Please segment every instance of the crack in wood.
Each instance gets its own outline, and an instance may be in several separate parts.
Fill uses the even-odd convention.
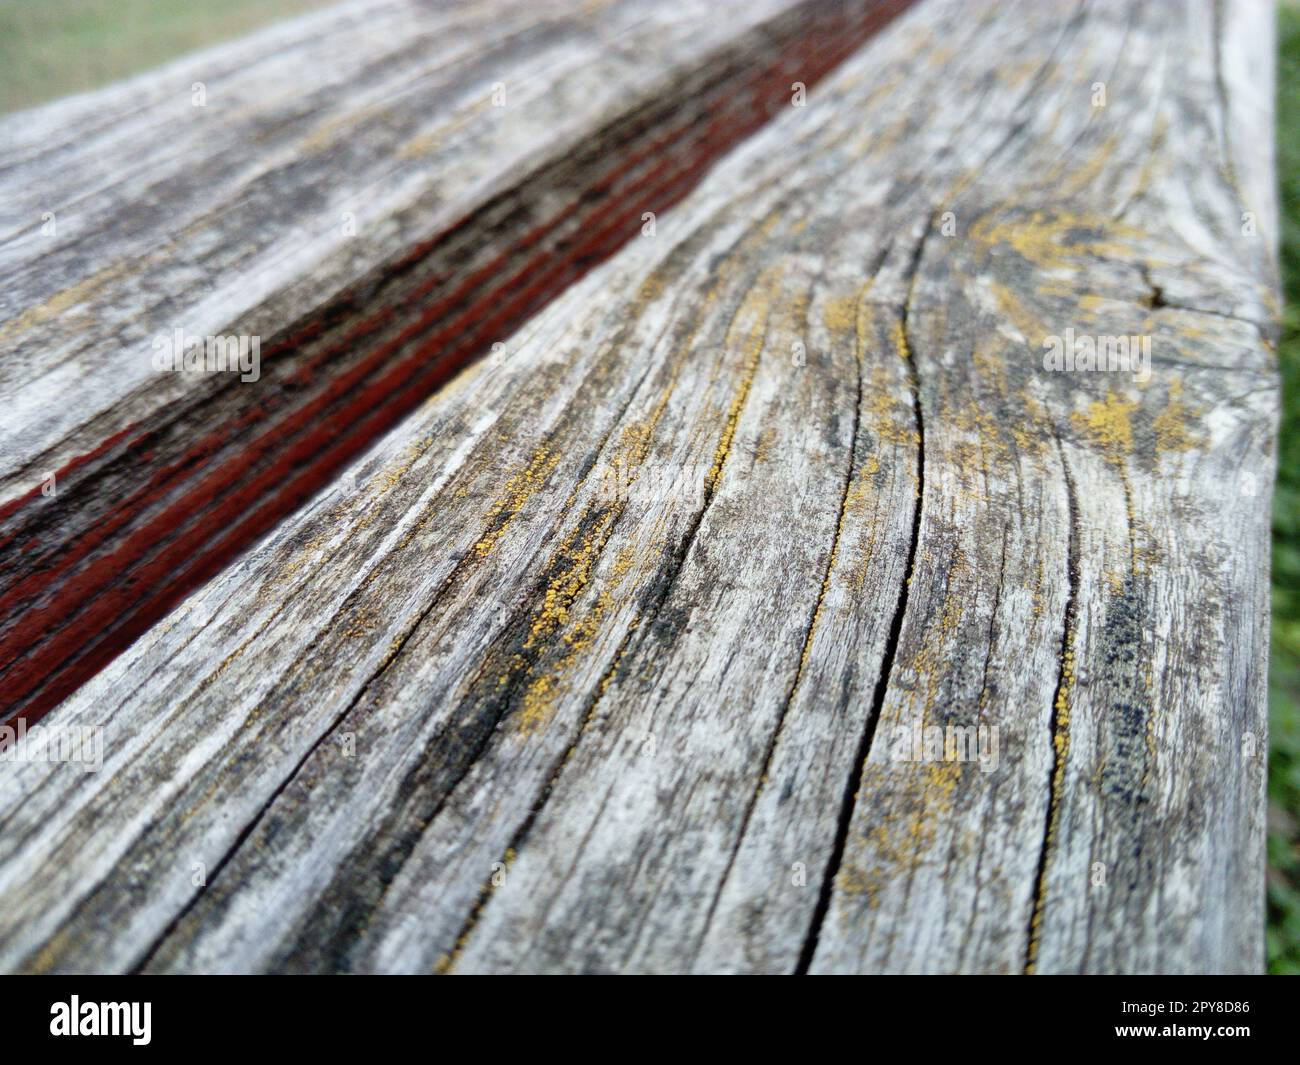
[[[832,848],[823,876],[817,904],[795,968],[796,974],[807,974],[815,956],[823,924],[829,911],[836,878],[843,860],[857,797],[888,688],[901,635],[920,537],[925,489],[925,437],[919,368],[909,333],[909,317],[924,249],[936,222],[936,216],[932,214],[914,250],[906,274],[908,289],[907,297],[899,309],[898,326],[902,349],[898,354],[906,360],[916,435],[917,481],[904,580],[900,587],[889,629],[879,674],[850,775],[846,784]]]
[[[1052,754],[1048,782],[1048,800],[1042,843],[1032,897],[1024,970],[1027,975],[1035,971],[1046,906],[1048,868],[1060,816],[1069,743],[1069,715],[1071,694],[1075,679],[1075,648],[1079,586],[1079,563],[1080,541],[1077,495],[1063,447],[1058,437],[1057,443],[1066,491],[1069,538],[1067,553],[1067,592],[1063,617],[1057,681],[1054,695],[1050,729]]]

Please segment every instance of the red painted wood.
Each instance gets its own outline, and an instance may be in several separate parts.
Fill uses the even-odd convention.
[[[642,211],[661,212],[685,196],[720,157],[790,102],[790,81],[813,85],[909,2],[893,0],[862,9],[811,4],[804,19],[788,23],[758,63],[742,55],[688,103],[683,121],[674,107],[652,122],[632,119],[602,135],[609,146],[578,178],[570,203],[552,217],[512,238],[496,257],[457,282],[436,271],[391,305],[367,306],[353,292],[344,294],[269,341],[263,352],[263,383],[271,384],[233,420],[196,418],[201,436],[179,455],[164,455],[170,423],[124,429],[56,473],[61,482],[97,469],[127,470],[133,487],[88,530],[62,536],[56,519],[29,513],[43,502],[38,488],[0,509],[0,720],[22,716],[31,723],[91,677],[183,598],[328,483],[342,467],[495,341],[506,338],[540,308],[639,233]],[[484,209],[407,252],[389,267],[388,277],[401,277],[482,228]],[[384,340],[385,327],[402,327]]]

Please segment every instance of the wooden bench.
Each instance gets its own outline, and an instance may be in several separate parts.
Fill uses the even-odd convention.
[[[1277,404],[1271,6],[1265,2],[1101,3],[734,4],[478,5],[444,10],[365,0],[291,22],[116,87],[0,121],[1,187],[18,220],[0,251],[0,376],[6,402],[0,683],[10,721],[103,735],[102,770],[39,759],[6,763],[0,776],[0,968],[31,971],[1198,972],[1262,967],[1269,519]],[[262,337],[260,375],[158,373],[150,348],[172,330]]]

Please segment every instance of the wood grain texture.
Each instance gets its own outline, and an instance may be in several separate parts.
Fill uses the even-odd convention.
[[[1269,512],[1277,406],[1270,5],[1246,2],[996,4],[924,0],[730,156],[646,236],[585,276],[510,339],[505,356],[467,369],[373,446],[341,479],[169,615],[46,720],[105,728],[104,771],[29,761],[0,776],[0,966],[29,971],[1167,972],[1261,968]],[[1150,338],[1150,373],[1048,370],[1043,341],[1067,334]],[[995,761],[899,758],[904,738],[933,727],[982,729],[998,743]]]
[[[0,130],[16,139],[17,161],[0,173],[0,196],[14,204],[16,229],[0,250],[6,319],[0,326],[0,387],[9,415],[0,456],[0,716],[34,719],[76,688],[181,599],[297,507],[467,361],[505,339],[574,279],[639,233],[649,204],[662,211],[683,196],[722,153],[787,104],[792,77],[813,84],[902,4],[772,1],[723,7],[733,18],[705,18],[708,5],[494,3],[450,6],[363,0],[185,61],[121,87],[6,120]],[[261,338],[257,373],[159,373],[155,344],[181,335]]]

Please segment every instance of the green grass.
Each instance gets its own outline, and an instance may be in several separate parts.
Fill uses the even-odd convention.
[[[1281,265],[1285,306],[1279,360],[1283,381],[1283,404],[1277,489],[1274,506],[1273,627],[1270,678],[1270,719],[1268,927],[1268,966],[1272,973],[1300,974],[1300,8],[1287,4],[1280,8],[1277,104],[1277,147],[1280,182]]]
[[[0,0],[0,113],[31,106],[56,97],[93,88],[171,60],[188,51],[231,38],[278,19],[326,5],[330,0]]]

